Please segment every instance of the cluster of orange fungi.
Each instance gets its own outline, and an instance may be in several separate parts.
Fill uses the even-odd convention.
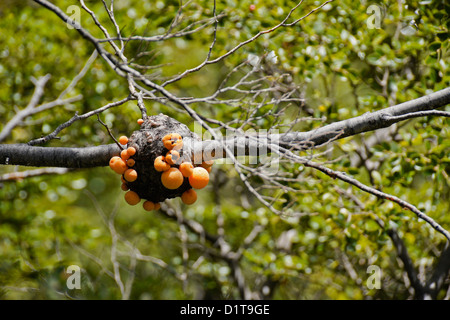
[[[183,141],[181,136],[177,133],[171,133],[163,137],[162,141],[168,152],[164,155],[158,156],[154,161],[154,167],[156,171],[161,172],[161,181],[164,187],[171,190],[178,189],[183,183],[185,179],[188,179],[189,183],[192,188],[182,193],[181,198],[182,202],[188,205],[193,204],[197,199],[197,192],[193,189],[201,189],[207,186],[209,179],[209,175],[214,160],[204,161],[200,165],[196,166],[190,162],[181,162],[180,151],[183,146]],[[121,189],[125,191],[125,199],[128,204],[133,205],[138,204],[141,200],[137,193],[129,189],[127,182],[134,182],[138,177],[138,172],[132,168],[136,162],[132,157],[136,152],[135,147],[129,147],[121,151],[120,156],[115,156],[110,159],[109,165],[112,170],[121,175],[122,184]],[[143,204],[143,208],[148,211],[158,210],[161,204],[146,200]],[[121,136],[119,139],[120,144],[125,145],[129,142],[127,136]]]
[[[183,183],[186,178],[193,189],[185,191],[181,196],[181,199],[184,203],[189,205],[194,203],[197,199],[197,194],[194,189],[202,189],[209,183],[209,174],[213,161],[205,161],[199,166],[195,166],[190,162],[181,162],[181,159],[179,151],[183,146],[183,141],[181,136],[177,133],[166,134],[162,139],[164,146],[168,151],[165,155],[158,156],[155,160],[154,163],[155,170],[162,172],[161,177],[161,182],[165,188],[173,190],[178,189]]]

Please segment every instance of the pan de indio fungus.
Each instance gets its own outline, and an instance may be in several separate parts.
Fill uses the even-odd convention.
[[[126,145],[128,142],[128,137],[124,136],[121,136],[119,139],[119,143],[122,145]]]
[[[165,161],[165,157],[163,156],[158,156],[154,161],[154,167],[156,171],[162,172],[166,171],[170,169],[170,165]]]
[[[119,157],[117,156],[115,156],[110,159],[109,165],[112,170],[119,174],[123,174],[128,168],[128,167],[125,161]]]
[[[188,162],[183,162],[179,167],[179,169],[183,175],[185,177],[189,177],[193,172],[193,167],[192,163]]]
[[[155,209],[155,203],[154,203],[151,201],[145,201],[143,204],[143,208],[147,211],[151,211]]]
[[[165,148],[169,150],[173,150],[171,149],[177,150],[181,149],[183,145],[183,143],[181,135],[177,133],[170,133],[163,137],[162,140]]]
[[[135,205],[139,203],[141,199],[137,193],[133,191],[130,191],[126,192],[124,197],[126,202],[131,205]]]
[[[164,187],[168,189],[173,190],[178,189],[182,184],[184,180],[184,178],[182,174],[179,169],[173,167],[168,170],[162,173],[161,177],[161,181]]]
[[[165,160],[168,164],[173,165],[178,164],[178,163],[180,160],[180,155],[178,151],[174,150],[171,150],[166,154],[165,159]]]
[[[195,190],[194,189],[190,189],[186,191],[181,195],[182,202],[188,205],[190,205],[196,202],[197,198],[197,194]]]
[[[133,169],[127,169],[124,174],[125,181],[132,182],[136,180],[138,176],[137,171]]]
[[[128,155],[131,156],[135,155],[136,153],[136,149],[133,147],[128,147],[127,150]]]
[[[209,181],[209,174],[207,170],[205,168],[201,167],[197,167],[193,169],[193,173],[189,177],[189,182],[192,187],[196,189],[200,189],[205,188]]]
[[[130,156],[127,151],[128,150],[122,150],[120,154],[122,159],[126,161],[127,160],[128,160]]]

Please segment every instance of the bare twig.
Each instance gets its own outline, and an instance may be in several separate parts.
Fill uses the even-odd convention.
[[[80,115],[79,116],[77,111],[71,119],[60,125],[50,134],[44,137],[32,140],[27,145],[33,146],[43,144],[53,139],[56,139],[58,134],[64,129],[70,126],[75,122],[79,120],[86,119],[94,115],[97,115],[110,108],[118,106],[123,104],[132,99],[131,97],[127,97],[123,99],[115,102],[113,102],[108,104],[102,107],[84,114]]]
[[[95,49],[80,72],[75,76],[71,82],[63,92],[59,95],[58,99],[62,99],[63,98],[69,93],[73,90],[78,83],[86,74],[90,67],[96,59],[98,57],[98,53]]]
[[[414,112],[407,114],[396,116],[386,116],[386,120],[391,121],[403,121],[409,119],[420,117],[433,116],[437,116],[450,117],[450,112],[435,110],[427,110],[429,111],[424,111]]]
[[[162,84],[162,87],[164,87],[179,80],[183,78],[187,75],[191,73],[196,72],[203,68],[204,66],[217,63],[223,60],[244,46],[250,43],[255,41],[263,35],[271,33],[278,29],[282,27],[291,26],[296,24],[304,19],[324,6],[328,3],[332,2],[334,0],[329,0],[325,2],[318,7],[310,11],[309,13],[290,24],[286,24],[286,21],[290,18],[292,14],[303,2],[303,0],[301,0],[297,5],[293,7],[284,19],[280,23],[273,27],[259,32],[255,35],[247,40],[240,43],[236,46],[224,54],[214,59],[210,60],[211,49],[214,43],[214,41],[212,45],[206,59],[202,63],[195,67],[187,70],[178,75]]]
[[[179,31],[171,33],[166,31],[164,34],[146,37],[137,35],[128,37],[121,37],[102,39],[97,40],[99,43],[119,40],[128,41],[126,42],[133,41],[155,42],[159,42],[174,38],[178,38],[194,34],[204,29],[219,20],[226,16],[226,13],[221,13],[214,17],[205,19],[194,22]]]
[[[45,175],[59,174],[57,175],[69,173],[70,169],[66,168],[41,168],[39,169],[29,170],[9,173],[1,175],[0,178],[0,182],[13,181],[22,180],[27,178],[40,176]]]
[[[118,147],[122,150],[124,149],[124,148],[114,136],[108,126],[100,119],[100,116],[101,115],[97,114],[97,118],[100,124],[105,127],[108,132],[108,133],[110,136],[114,141]]]

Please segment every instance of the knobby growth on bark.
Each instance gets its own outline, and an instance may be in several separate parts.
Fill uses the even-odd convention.
[[[142,199],[146,199],[158,203],[171,198],[179,197],[187,190],[191,188],[187,179],[185,178],[183,184],[178,188],[174,190],[170,190],[164,187],[161,181],[161,172],[155,171],[154,162],[157,157],[166,154],[168,150],[164,146],[162,140],[164,136],[173,133],[179,133],[183,139],[183,147],[180,151],[180,156],[179,163],[186,162],[193,162],[192,145],[194,141],[199,141],[199,138],[184,125],[173,119],[161,114],[161,115],[147,117],[142,125],[140,130],[135,132],[130,136],[127,147],[134,147],[137,153],[132,157],[136,162],[133,168],[137,171],[138,177],[136,181],[127,183],[131,190],[136,192]],[[179,167],[178,163],[175,167]]]

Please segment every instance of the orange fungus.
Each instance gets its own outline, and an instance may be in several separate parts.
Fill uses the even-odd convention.
[[[190,189],[186,191],[181,195],[182,202],[188,205],[190,205],[196,202],[197,198],[197,194],[195,190],[194,189]]]
[[[126,202],[131,205],[135,205],[139,203],[141,199],[137,193],[133,191],[130,191],[126,192],[124,197]]]
[[[189,176],[189,182],[192,187],[196,189],[200,189],[205,188],[209,181],[209,174],[207,170],[205,168],[201,167],[197,167],[193,169],[193,172],[191,176]]]
[[[161,181],[165,188],[173,190],[179,188],[182,184],[184,180],[183,176],[179,169],[173,167],[168,170],[162,173],[161,177]]]

